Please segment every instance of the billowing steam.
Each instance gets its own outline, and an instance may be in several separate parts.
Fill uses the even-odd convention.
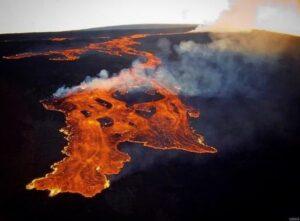
[[[300,35],[300,0],[231,0],[229,9],[222,12],[218,19],[213,23],[207,26],[199,26],[193,31],[214,31],[218,32],[233,31],[249,31],[253,29],[259,29],[295,35]]]
[[[250,38],[240,35],[219,36],[216,34],[212,34],[213,42],[208,44],[198,44],[192,41],[184,41],[179,44],[172,47],[170,42],[166,39],[162,39],[158,42],[158,46],[161,50],[162,65],[149,75],[145,70],[139,70],[138,61],[134,62],[132,68],[134,71],[151,78],[155,78],[169,88],[179,88],[182,95],[197,96],[227,96],[232,93],[247,93],[248,95],[256,93],[257,89],[263,86],[263,80],[254,83],[256,77],[261,77],[261,69],[266,73],[266,68],[274,68],[276,63],[276,54],[286,48],[287,44],[278,39],[263,34],[260,31],[258,34],[252,33]],[[261,29],[300,35],[300,0],[231,0],[229,9],[222,12],[218,20],[212,24],[206,27],[200,26],[193,31],[216,31],[220,32],[233,31],[250,31],[253,29]],[[70,88],[61,87],[54,94],[57,98],[79,90],[108,87],[112,87],[115,83],[114,77],[108,79],[108,71],[102,70],[95,78],[87,77],[80,85]],[[124,83],[132,81],[130,74],[128,69],[124,69],[118,74],[118,78],[122,78]],[[176,53],[177,59],[173,61],[168,58],[172,51]]]
[[[212,35],[214,39],[211,43],[205,44],[196,43],[193,41],[182,41],[180,44],[172,46],[170,41],[164,38],[159,40],[157,45],[161,52],[160,57],[162,64],[155,70],[149,70],[141,69],[138,61],[133,62],[131,70],[145,77],[154,79],[162,84],[169,89],[179,91],[179,93],[185,96],[220,97],[227,97],[239,93],[248,97],[255,96],[265,85],[264,76],[276,67],[276,53],[269,48],[275,48],[279,50],[275,42],[266,38],[261,39],[255,38],[256,34],[254,32],[251,42],[247,36],[248,41],[243,41],[243,36],[237,35],[237,37]],[[79,85],[70,88],[62,87],[57,90],[54,94],[55,97],[61,97],[77,91],[100,88],[104,89],[113,87],[121,81],[125,84],[135,81],[131,75],[129,69],[124,69],[112,77],[108,78],[109,73],[105,70],[101,70],[99,74],[93,78],[89,76]],[[174,51],[176,57],[175,61],[169,58],[171,51]],[[251,48],[256,53],[249,53]],[[261,45],[267,46],[264,49]],[[263,35],[261,32],[257,35]],[[261,80],[257,81],[258,77]]]

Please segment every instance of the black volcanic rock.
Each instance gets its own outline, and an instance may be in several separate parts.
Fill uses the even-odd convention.
[[[128,153],[133,159],[118,176],[111,175],[111,187],[93,198],[86,198],[73,194],[62,194],[50,199],[45,191],[26,191],[25,187],[34,177],[39,177],[50,171],[50,165],[62,159],[61,149],[67,144],[59,129],[65,126],[63,113],[45,110],[40,101],[51,96],[61,85],[72,86],[77,85],[85,79],[86,75],[94,77],[104,68],[111,73],[118,73],[121,69],[129,67],[136,58],[132,56],[119,57],[100,53],[89,53],[80,57],[78,61],[52,61],[43,56],[16,60],[6,60],[1,57],[24,52],[68,48],[106,39],[95,40],[95,36],[114,38],[135,33],[167,33],[189,31],[191,27],[187,27],[177,27],[125,29],[114,29],[64,32],[60,33],[41,33],[0,35],[0,43],[1,137],[0,163],[1,167],[1,207],[0,220],[42,219],[49,220],[224,220],[287,220],[291,217],[299,217],[300,182],[298,177],[300,108],[300,38],[292,36],[261,31],[246,33],[188,33],[163,36],[171,42],[171,53],[168,59],[175,62],[180,58],[173,47],[183,41],[191,40],[199,44],[207,45],[223,39],[242,39],[244,52],[251,53],[251,59],[261,58],[267,59],[272,52],[272,69],[267,65],[256,66],[245,62],[243,55],[238,52],[233,59],[223,63],[225,67],[235,61],[236,72],[242,74],[251,73],[247,78],[251,84],[247,94],[243,85],[226,97],[216,93],[210,96],[193,95],[195,96],[181,95],[183,102],[201,111],[200,119],[190,119],[194,129],[204,134],[207,143],[217,148],[219,153],[212,155],[198,155],[177,150],[171,151],[161,151],[143,147],[137,144],[123,143],[119,148]],[[140,41],[139,48],[161,54],[162,52],[157,43],[162,36],[150,36]],[[48,42],[49,37],[69,37],[75,39],[65,42]],[[135,102],[147,102],[148,98],[140,101],[133,93],[130,98],[120,98],[131,104]],[[226,78],[224,69],[212,61],[211,68],[218,69],[222,79]],[[100,124],[107,128],[113,124],[110,118],[100,119]],[[111,109],[110,103],[100,98],[93,105],[102,105]],[[238,86],[243,84],[243,76],[233,75]],[[221,93],[230,89],[228,85],[221,85]],[[121,134],[116,134],[111,139],[120,139]],[[156,114],[151,109],[145,116]],[[56,105],[67,105],[57,101]],[[263,44],[255,46],[255,41]],[[47,100],[42,103],[47,106]],[[262,83],[263,87],[257,87]]]

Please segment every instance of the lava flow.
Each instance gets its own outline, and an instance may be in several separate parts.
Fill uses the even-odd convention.
[[[57,42],[61,42],[66,40],[70,40],[70,38],[62,37],[52,37],[54,38],[49,38],[50,41]]]
[[[53,50],[38,52],[27,52],[14,55],[7,56],[3,56],[4,59],[12,59],[12,60],[28,58],[38,56],[49,56],[50,60],[71,61],[78,60],[79,56],[92,51],[106,53],[111,55],[120,56],[123,54],[138,56],[142,56],[146,57],[149,56],[153,57],[152,60],[158,60],[150,53],[137,50],[133,47],[139,44],[135,39],[143,38],[147,36],[146,34],[136,34],[134,35],[121,37],[109,41],[97,43],[91,43],[86,46],[61,50]]]
[[[155,69],[160,63],[160,59],[149,52],[137,50],[134,46],[139,44],[136,40],[148,35],[133,35],[119,38],[102,43],[90,44],[83,48],[71,49],[49,53],[53,55],[63,55],[68,60],[78,59],[78,56],[90,50],[99,51],[119,56],[123,54],[146,57],[146,62],[122,72],[117,76],[107,79],[101,79],[98,87],[84,87],[78,86],[77,90],[71,91],[62,97],[41,101],[46,109],[63,112],[66,118],[66,127],[61,129],[68,141],[68,145],[64,148],[63,152],[66,156],[63,160],[52,165],[53,171],[44,177],[36,179],[27,185],[27,189],[49,190],[51,196],[64,192],[78,193],[86,197],[91,197],[109,187],[108,175],[118,174],[126,162],[130,161],[130,156],[126,153],[121,152],[118,148],[118,144],[126,141],[143,144],[144,146],[162,150],[177,149],[198,153],[215,153],[216,149],[205,144],[203,137],[192,129],[189,124],[189,117],[198,117],[199,113],[191,108],[184,105],[174,91],[162,85],[153,78],[140,75],[136,69]],[[127,97],[132,93],[145,98],[132,103]],[[24,57],[24,54],[17,56],[17,58]],[[138,92],[143,92],[143,95],[138,95]]]

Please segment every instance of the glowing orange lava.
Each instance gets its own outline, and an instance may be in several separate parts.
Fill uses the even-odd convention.
[[[27,52],[9,56],[3,56],[4,59],[21,59],[28,58],[36,56],[50,56],[50,60],[62,60],[73,61],[79,59],[79,56],[91,51],[106,53],[111,55],[120,56],[124,54],[138,56],[152,56],[154,60],[156,60],[154,55],[150,54],[151,53],[136,50],[134,47],[140,43],[135,40],[138,39],[143,38],[147,36],[146,34],[136,34],[134,35],[121,37],[109,41],[98,43],[91,43],[86,46],[82,47],[66,49],[62,50],[52,50],[40,52]]]
[[[67,40],[69,40],[69,38],[63,37],[52,37],[54,38],[49,38],[49,40],[55,42],[59,42]]]
[[[189,124],[189,117],[199,117],[199,112],[183,104],[175,92],[163,86],[153,78],[139,75],[136,69],[155,69],[160,63],[160,59],[150,52],[136,50],[135,46],[139,44],[136,40],[148,36],[139,34],[115,39],[101,43],[93,43],[83,48],[70,49],[43,53],[38,55],[54,55],[62,56],[68,60],[78,59],[79,55],[92,50],[103,52],[118,56],[123,54],[146,57],[146,62],[119,74],[118,76],[107,79],[103,79],[101,87],[83,88],[69,93],[63,97],[42,101],[45,108],[52,110],[63,112],[66,118],[66,127],[60,130],[65,134],[68,144],[62,152],[67,156],[61,161],[52,166],[53,171],[44,177],[36,179],[27,185],[27,189],[49,190],[51,196],[64,192],[78,193],[86,197],[91,197],[109,187],[108,175],[118,174],[126,162],[130,161],[130,156],[118,150],[118,144],[126,141],[143,144],[144,146],[162,150],[177,149],[198,153],[215,153],[216,149],[205,144],[203,137],[192,129]],[[128,103],[123,97],[127,95],[133,90],[145,87],[142,91],[151,98],[142,102]],[[32,56],[28,53],[9,58],[12,59]]]

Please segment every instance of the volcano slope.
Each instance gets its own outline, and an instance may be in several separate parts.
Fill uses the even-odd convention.
[[[259,217],[286,219],[297,214],[298,210],[296,200],[299,196],[296,159],[299,141],[297,136],[299,121],[299,52],[300,42],[298,37],[258,31],[247,33],[185,33],[194,27],[150,28],[154,29],[104,30],[96,30],[60,33],[5,35],[0,36],[0,60],[1,79],[3,144],[1,150],[1,167],[4,175],[2,205],[4,220],[18,220],[19,216],[30,218],[47,214],[48,218],[135,218],[157,220],[164,218],[171,220],[186,218],[216,219],[222,217],[238,219],[247,214],[249,219]],[[124,165],[122,172],[108,178],[112,181],[111,186],[94,199],[85,199],[78,195],[63,194],[54,198],[47,198],[45,192],[26,191],[24,185],[30,182],[33,178],[45,175],[53,163],[62,160],[61,150],[67,143],[57,130],[66,126],[63,114],[45,110],[39,102],[50,97],[54,92],[63,85],[70,87],[78,85],[88,76],[95,77],[103,69],[108,70],[109,76],[131,66],[132,62],[138,59],[145,62],[141,56],[127,54],[122,56],[94,51],[85,51],[74,59],[74,54],[67,54],[72,58],[51,53],[46,56],[39,54],[46,51],[58,51],[84,47],[118,38],[136,34],[152,34],[137,41],[141,44],[135,46],[137,50],[151,52],[160,59],[164,67],[159,69],[160,75],[155,79],[168,86],[176,84],[181,88],[178,93],[181,100],[186,105],[201,112],[200,119],[188,119],[191,126],[204,135],[208,144],[218,148],[218,154],[203,156],[178,150],[164,151],[142,148],[140,144],[125,142],[118,145],[119,150],[131,156],[131,162]],[[138,102],[139,92],[134,92],[126,102]],[[25,56],[19,59],[13,59],[14,54],[37,53],[36,56]],[[248,214],[250,207],[252,214]]]

